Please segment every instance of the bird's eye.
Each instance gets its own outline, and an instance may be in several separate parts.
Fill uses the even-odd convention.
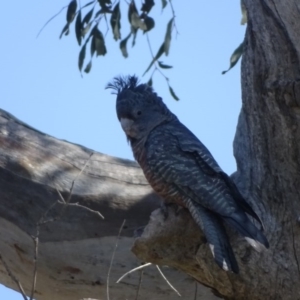
[[[137,115],[139,116],[143,113],[141,111],[137,111]]]

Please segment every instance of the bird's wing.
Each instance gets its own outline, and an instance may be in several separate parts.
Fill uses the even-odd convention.
[[[203,172],[211,173],[212,175],[217,177],[225,183],[232,196],[242,209],[247,213],[257,220],[263,229],[263,224],[261,220],[251,207],[246,201],[239,191],[235,184],[232,180],[219,166],[209,151],[194,134],[190,131],[181,123],[181,130],[174,132],[183,151],[193,153],[197,161]]]
[[[258,221],[263,228],[261,220],[251,207],[242,196],[235,184],[227,174],[223,172],[209,151],[193,133],[177,120],[166,125],[160,136],[161,140],[156,150],[160,152],[160,155],[166,155],[165,159],[161,159],[161,164],[167,164],[164,168],[166,173],[169,169],[166,179],[170,182],[178,184],[181,188],[186,187],[185,190],[190,194],[196,195],[200,185],[203,191],[211,189],[211,193],[217,193],[217,191],[225,193],[229,193],[239,207]],[[214,210],[213,203],[207,203],[202,198],[200,204],[210,209]],[[218,187],[218,189],[212,189],[213,186]],[[229,207],[227,209],[234,209]]]

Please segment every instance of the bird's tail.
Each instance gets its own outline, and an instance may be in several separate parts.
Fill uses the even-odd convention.
[[[247,241],[256,251],[260,252],[265,249],[270,247],[267,239],[261,230],[260,230],[252,223],[248,217],[243,211],[238,211],[240,212],[236,212],[229,217],[224,218],[224,220],[234,228],[242,235],[244,236]]]
[[[193,202],[190,199],[187,204],[192,216],[196,222],[202,229],[205,235],[216,263],[217,263],[219,267],[226,271],[231,271],[235,273],[239,273],[239,267],[232,249],[227,235],[221,219],[216,215],[212,212]]]

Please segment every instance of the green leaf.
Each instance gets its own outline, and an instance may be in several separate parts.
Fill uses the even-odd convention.
[[[102,11],[102,13],[106,13],[110,12],[111,6],[111,1],[109,0],[98,0],[100,6]]]
[[[142,6],[141,11],[142,11],[148,14],[152,8],[155,4],[153,0],[144,0],[144,2]]]
[[[96,50],[95,41],[95,39],[93,35],[91,42],[91,47],[90,49],[91,55],[92,58]]]
[[[131,37],[131,33],[129,33],[129,35],[124,39],[120,42],[120,49],[122,53],[122,55],[126,58],[128,57],[127,44],[128,39]]]
[[[59,38],[61,39],[63,35],[63,34],[68,35],[69,33],[69,23],[67,23],[62,30]]]
[[[121,25],[120,21],[121,17],[120,6],[119,7],[120,2],[118,2],[115,6],[112,13],[110,21],[114,37],[114,38],[116,41],[120,39],[121,39],[121,35],[120,31]]]
[[[180,100],[175,93],[172,87],[170,86],[169,85],[169,90],[172,97],[177,101],[179,101]]]
[[[146,16],[144,19],[144,23],[146,27],[146,30],[144,30],[144,33],[149,31],[154,28],[155,24],[155,22],[153,18]]]
[[[91,45],[91,49],[90,47],[91,52],[91,56],[92,58],[96,50],[95,46],[94,33],[98,30],[97,26],[99,25],[97,24],[96,24],[91,31],[89,36],[86,42],[87,43],[90,38],[92,38]]]
[[[92,65],[92,59],[87,65],[84,70],[85,73],[89,73],[91,69]]]
[[[132,27],[131,29],[132,29],[133,38],[132,43],[132,47],[136,46],[135,45],[137,35],[138,29]]]
[[[165,69],[169,69],[174,67],[172,66],[163,64],[161,61],[158,61],[158,64],[160,68]]]
[[[240,0],[241,12],[242,14],[241,25],[243,25],[247,23],[247,13],[246,8],[244,2],[244,0]]]
[[[90,29],[92,24],[92,22],[91,22],[87,25],[85,26],[87,27],[82,28],[81,34],[83,38]]]
[[[134,14],[138,15],[138,11],[135,4],[134,0],[132,0],[130,4],[129,3],[128,12],[128,18],[129,22],[133,27],[132,21],[131,19],[133,14]]]
[[[68,6],[66,18],[68,24],[70,24],[74,19],[76,14],[77,6],[77,2],[76,0],[72,0],[69,4]]]
[[[77,16],[75,24],[75,30],[76,38],[80,47],[81,44],[82,35],[82,31],[81,14],[81,10],[80,10]]]
[[[167,0],[162,0],[162,9],[164,9],[167,5],[168,4]]]
[[[85,57],[86,51],[86,44],[84,44],[84,45],[81,49],[79,54],[78,65],[80,72],[81,72],[83,65]]]
[[[92,32],[93,37],[92,39],[91,54],[93,55],[95,51],[97,55],[105,55],[107,52],[103,35],[101,31],[96,27],[95,26]]]
[[[140,17],[134,1],[135,0],[132,0],[130,4],[129,3],[128,15],[129,23],[130,23],[132,28],[132,32],[134,33],[133,29],[134,30],[141,29],[141,30],[145,30],[147,29],[145,24]]]
[[[167,56],[168,56],[170,47],[171,40],[171,36],[173,25],[174,17],[168,22],[167,26],[166,35],[165,33],[164,47],[164,51],[166,55]]]
[[[85,16],[82,21],[82,28],[85,24],[89,24],[90,21],[92,17],[94,8],[94,6]]]
[[[164,42],[160,47],[156,55],[153,59],[148,67],[144,73],[143,76],[150,70],[152,66],[155,62],[164,52]]]
[[[147,83],[148,86],[152,87],[153,85],[153,83],[152,76]]]
[[[231,56],[230,59],[230,67],[226,70],[222,72],[223,75],[227,73],[228,71],[234,67],[242,55],[243,53],[243,48],[244,42],[242,42],[235,50]]]

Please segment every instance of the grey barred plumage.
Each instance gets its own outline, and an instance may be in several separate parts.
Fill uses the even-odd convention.
[[[250,220],[247,214],[251,216],[261,223],[260,219],[243,197],[229,176],[224,173],[205,146],[198,140],[194,134],[185,127],[156,94],[151,87],[145,84],[138,84],[138,79],[134,76],[116,78],[108,86],[116,91],[117,95],[116,108],[119,121],[131,145],[135,159],[137,160],[151,186],[168,203],[175,203],[188,209],[195,221],[202,229],[207,239],[216,262],[221,268],[238,273],[238,266],[222,222],[225,221],[238,231],[258,251],[269,247],[268,241],[262,232]]]

